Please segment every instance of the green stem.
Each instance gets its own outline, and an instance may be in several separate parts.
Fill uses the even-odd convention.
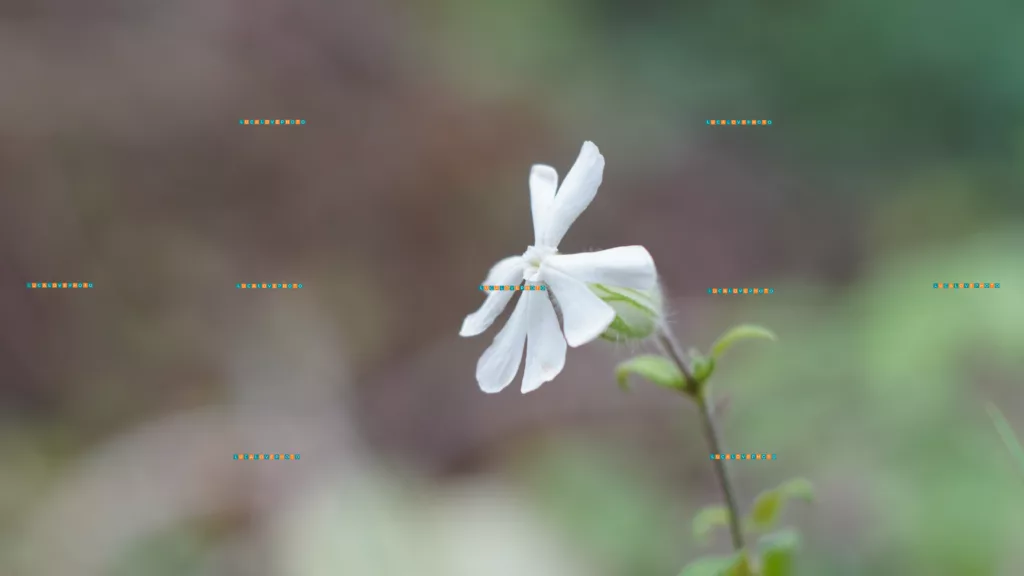
[[[721,443],[712,415],[711,406],[705,394],[700,392],[700,384],[693,375],[671,331],[667,326],[663,326],[659,333],[659,341],[667,354],[684,376],[687,391],[698,407],[703,431],[711,454],[722,454]],[[730,532],[733,549],[739,553],[745,548],[744,536],[740,522],[740,512],[724,459],[711,460],[720,489],[723,494],[728,511]]]

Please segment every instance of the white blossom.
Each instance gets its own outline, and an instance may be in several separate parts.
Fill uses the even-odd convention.
[[[491,267],[483,285],[545,285],[547,290],[509,291],[490,291],[480,309],[465,318],[459,335],[466,337],[481,334],[495,321],[515,294],[521,295],[505,326],[498,333],[477,364],[476,377],[483,392],[496,393],[508,386],[517,374],[525,349],[526,359],[521,392],[530,392],[556,377],[564,368],[567,344],[576,348],[601,336],[616,318],[616,311],[591,290],[590,284],[645,290],[656,288],[657,276],[653,259],[643,246],[629,246],[594,252],[568,255],[558,254],[558,245],[572,224],[594,198],[603,178],[604,158],[593,142],[585,142],[575,163],[559,187],[556,169],[545,165],[533,165],[529,180],[535,242],[521,255],[503,259]],[[561,313],[562,327],[551,298],[555,299]]]

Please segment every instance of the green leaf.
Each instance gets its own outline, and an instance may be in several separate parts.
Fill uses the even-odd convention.
[[[797,478],[788,481],[774,489],[763,492],[756,498],[747,520],[748,528],[756,530],[763,530],[771,528],[779,519],[788,501],[795,499],[813,501],[813,486],[807,479]]]
[[[703,545],[709,544],[711,534],[715,529],[728,526],[729,522],[729,510],[724,506],[717,505],[706,507],[699,511],[693,519],[693,530],[695,538]]]
[[[616,376],[619,386],[627,390],[629,376],[633,374],[638,375],[662,387],[674,390],[682,390],[685,385],[684,377],[676,365],[666,358],[656,355],[642,355],[619,364],[616,370]]]
[[[678,576],[752,576],[753,574],[746,554],[739,553],[731,555],[701,558],[690,564],[681,571]]]
[[[761,576],[790,576],[794,573],[795,557],[801,543],[800,534],[794,530],[784,530],[765,535],[757,544],[761,552],[762,564]]]
[[[714,358],[710,358],[697,355],[692,355],[693,363],[693,374],[694,378],[698,383],[703,384],[709,379],[713,372],[715,367],[715,362]]]
[[[711,358],[716,359],[720,358],[726,351],[741,340],[758,339],[777,340],[775,334],[767,329],[756,325],[740,325],[731,329],[724,334],[712,345],[711,352]]]
[[[1024,448],[1006,419],[998,408],[993,403],[988,403],[986,407],[992,420],[997,430],[1008,450],[1020,469],[1022,474],[1024,474]]]

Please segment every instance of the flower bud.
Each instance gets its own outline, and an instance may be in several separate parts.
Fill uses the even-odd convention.
[[[598,284],[591,284],[590,289],[604,301],[610,305],[616,313],[616,317],[606,331],[600,337],[613,342],[620,342],[630,340],[643,340],[650,336],[658,329],[663,317],[663,301],[660,289],[657,285],[652,289],[645,291],[627,288],[614,287]]]

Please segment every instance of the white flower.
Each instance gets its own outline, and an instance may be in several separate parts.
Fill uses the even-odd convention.
[[[648,290],[655,287],[657,279],[654,261],[643,246],[628,246],[590,253],[561,255],[556,248],[571,225],[592,201],[603,178],[604,159],[593,142],[587,142],[559,188],[557,171],[548,165],[532,166],[529,181],[535,240],[522,256],[505,258],[493,266],[483,283],[487,285],[517,285],[524,281],[531,285],[547,285],[544,291],[523,291],[510,317],[478,362],[476,376],[482,391],[490,393],[499,392],[511,383],[519,369],[525,344],[527,356],[521,392],[530,392],[556,377],[565,365],[566,345],[578,347],[599,337],[616,318],[615,310],[587,287],[593,284]],[[464,337],[475,336],[485,331],[501,313],[516,292],[492,290],[479,310],[465,318],[460,333]],[[553,304],[548,296],[554,296],[560,309],[564,328],[564,338]]]

